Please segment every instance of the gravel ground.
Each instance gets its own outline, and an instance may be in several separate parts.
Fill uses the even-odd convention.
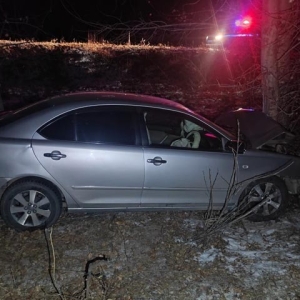
[[[288,211],[280,220],[263,223],[252,223],[248,221],[242,221],[206,239],[199,239],[199,233],[203,233],[203,214],[186,212],[114,213],[81,215],[65,214],[53,228],[42,231],[17,233],[7,228],[0,218],[0,261],[1,265],[0,278],[0,299],[126,299],[139,300],[164,299],[300,299],[300,234],[300,209],[298,203],[293,202]],[[53,283],[49,274],[49,258],[54,250],[55,260],[51,259]]]

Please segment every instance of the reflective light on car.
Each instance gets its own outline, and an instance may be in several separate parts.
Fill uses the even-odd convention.
[[[214,134],[210,133],[205,133],[205,136],[211,138],[217,138]]]

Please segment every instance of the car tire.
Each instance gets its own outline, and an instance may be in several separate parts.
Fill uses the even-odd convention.
[[[1,214],[3,219],[8,226],[18,231],[23,231],[28,230],[32,231],[37,229],[41,229],[52,226],[56,222],[60,216],[62,211],[62,200],[59,194],[49,186],[43,183],[36,181],[23,181],[11,185],[5,192],[2,197],[0,205]]]
[[[246,218],[251,221],[256,222],[272,220],[276,219],[283,214],[288,204],[289,194],[286,186],[283,180],[277,177],[270,177],[254,181],[248,185],[241,195],[239,201],[239,205],[243,214],[250,210],[255,206],[268,197],[269,200]]]

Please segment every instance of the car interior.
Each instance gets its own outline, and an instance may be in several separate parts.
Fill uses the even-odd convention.
[[[173,118],[171,122],[155,122],[148,116],[147,111],[144,114],[144,119],[146,123],[147,135],[148,135],[149,145],[153,147],[180,148],[185,148],[203,150],[214,151],[218,151],[222,150],[222,143],[220,139],[214,134],[209,132],[200,126],[187,119],[179,119]]]

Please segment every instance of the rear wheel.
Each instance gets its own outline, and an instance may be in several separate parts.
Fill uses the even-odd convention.
[[[280,178],[276,177],[269,177],[252,182],[244,191],[241,196],[239,204],[243,212],[249,211],[258,205],[259,207],[247,218],[252,221],[264,221],[273,220],[277,218],[282,215],[284,211],[287,206],[289,197],[287,188],[284,182]],[[260,206],[258,204],[264,201],[264,204]]]
[[[52,226],[57,220],[61,214],[62,210],[62,203],[60,195],[50,187],[42,183],[34,181],[23,181],[18,183],[17,183],[10,186],[3,195],[0,207],[2,217],[8,226],[18,231],[30,230],[34,230]]]

